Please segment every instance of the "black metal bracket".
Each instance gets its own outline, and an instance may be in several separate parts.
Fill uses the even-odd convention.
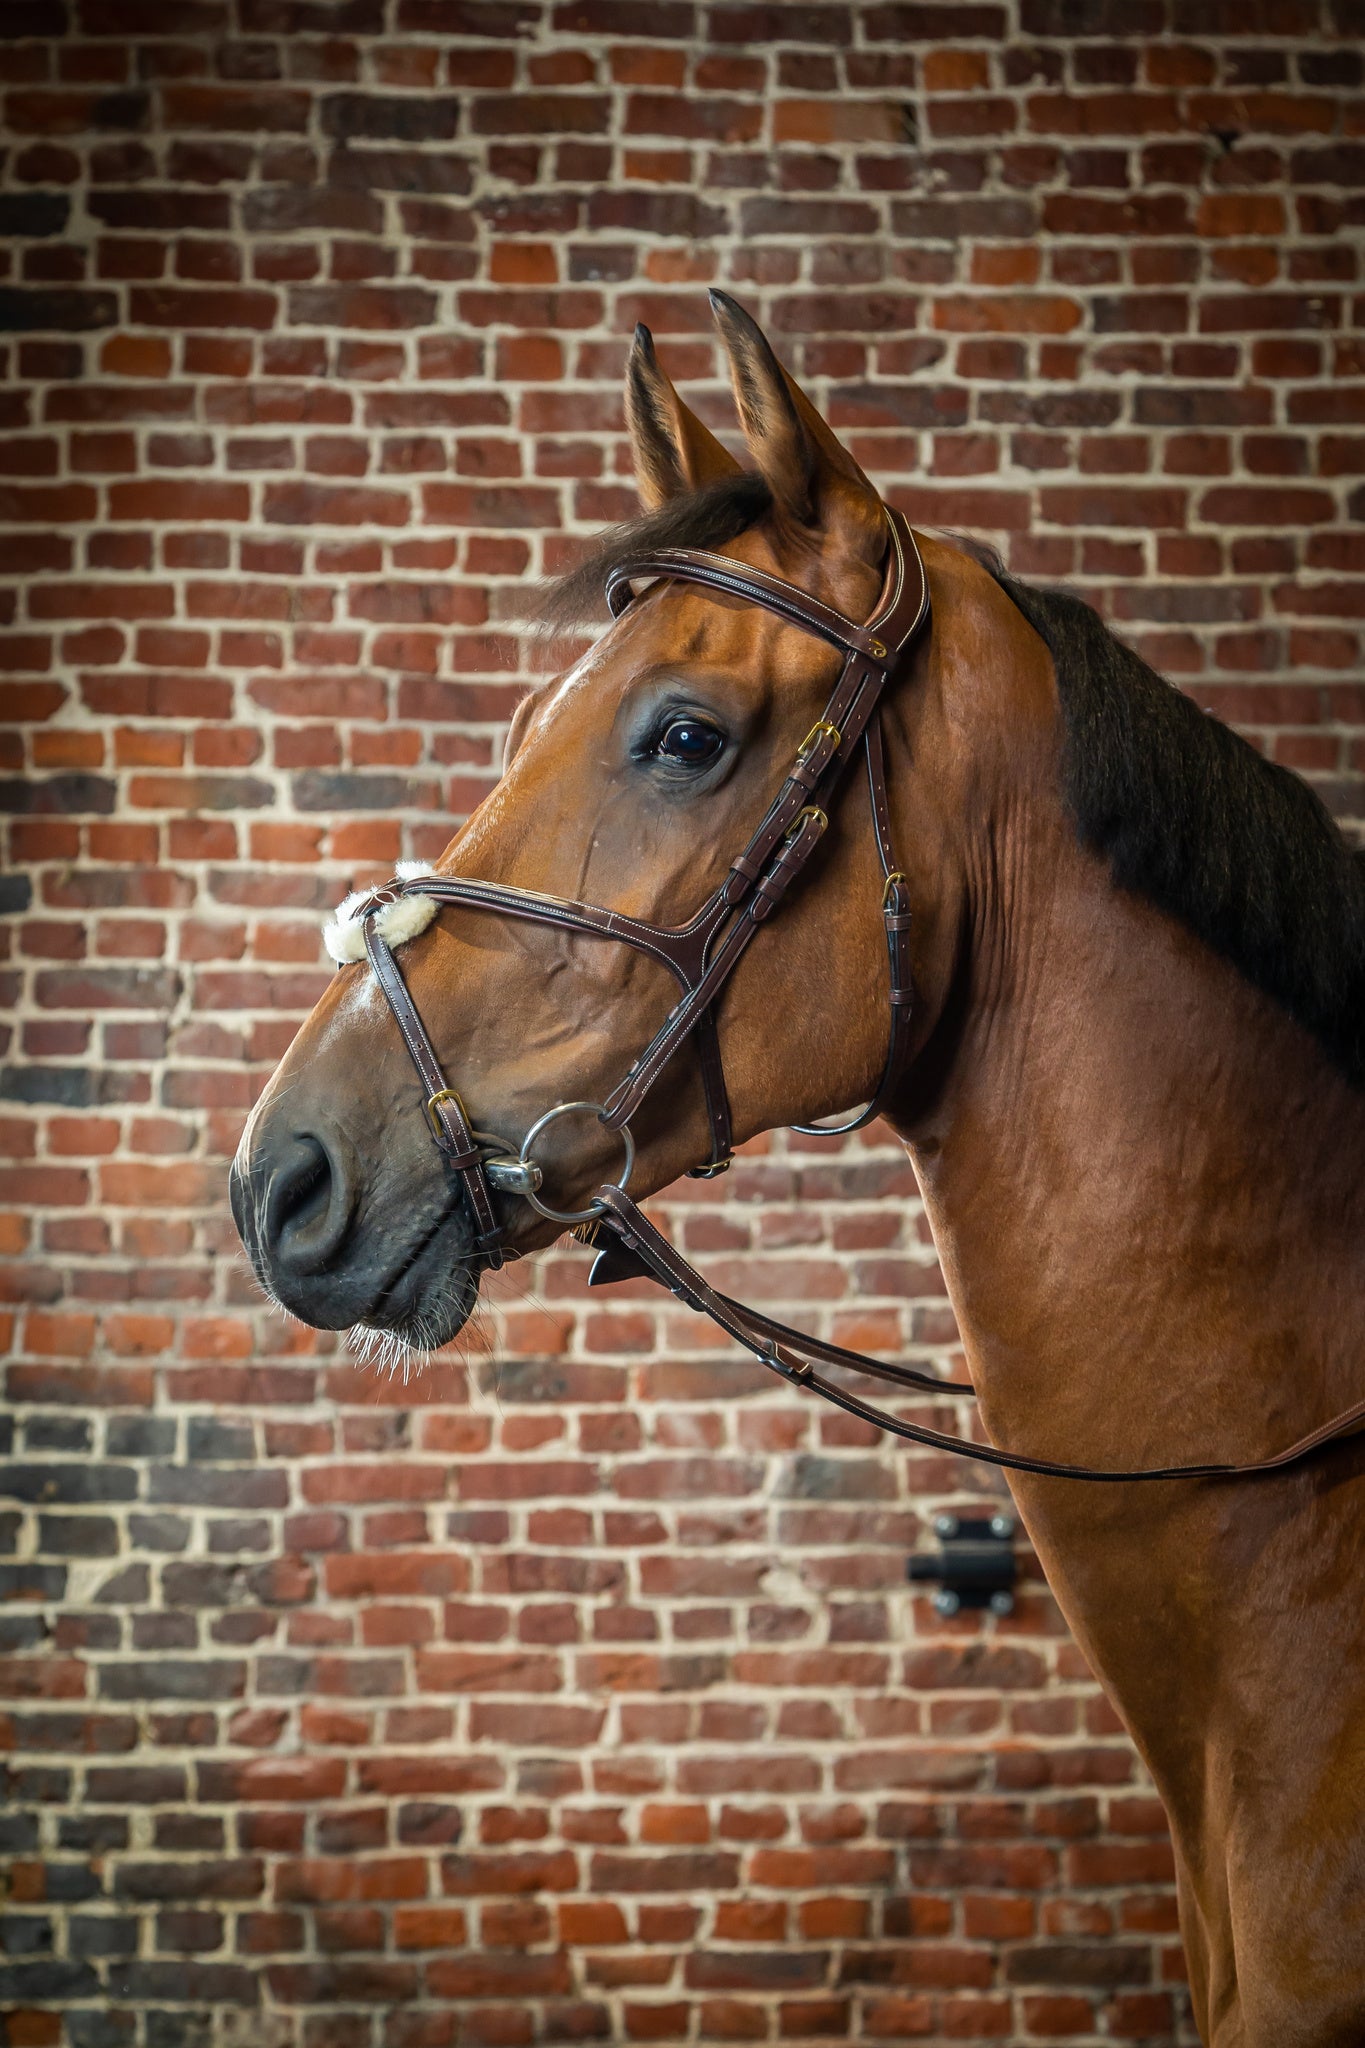
[[[987,1517],[968,1517],[945,1513],[935,1517],[933,1526],[940,1543],[939,1555],[916,1555],[907,1562],[907,1578],[914,1583],[936,1583],[940,1589],[933,1594],[933,1605],[939,1614],[949,1616],[964,1610],[984,1610],[1001,1616],[1013,1611],[1017,1573],[1013,1545],[1016,1525],[1012,1517],[1001,1512]]]

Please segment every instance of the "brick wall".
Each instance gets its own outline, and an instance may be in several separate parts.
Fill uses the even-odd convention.
[[[721,279],[757,311],[873,475],[917,519],[985,532],[1019,572],[1079,582],[1147,655],[1359,816],[1365,731],[1360,659],[1365,363],[1360,337],[1360,0],[981,0],[981,4],[732,6],[649,0],[9,0],[0,15],[5,130],[3,345],[4,991],[18,1006],[3,1065],[5,1324],[14,1453],[0,1523],[8,1801],[0,1990],[11,2048],[489,2048],[565,2040],[1187,2041],[1166,1840],[1152,1791],[1034,1574],[1010,1620],[942,1622],[902,1579],[930,1512],[988,1484],[797,1404],[655,1301],[586,1298],[582,1254],[557,1254],[499,1284],[484,1343],[408,1388],[361,1374],[337,1342],[288,1327],[255,1297],[225,1217],[224,1168],[253,1092],[325,982],[318,913],[401,854],[433,856],[490,783],[520,676],[519,587],[633,504],[619,395],[626,336],[641,316],[699,407],[726,423],[703,286]],[[858,1343],[948,1362],[955,1334],[907,1166],[879,1132],[846,1146],[773,1138],[721,1183],[673,1191],[658,1212],[723,1280]]]

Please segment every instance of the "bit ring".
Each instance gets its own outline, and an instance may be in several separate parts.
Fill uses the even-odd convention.
[[[605,1106],[589,1101],[571,1101],[556,1106],[545,1113],[529,1128],[521,1144],[517,1158],[524,1166],[532,1166],[531,1151],[535,1140],[546,1127],[564,1115],[574,1111],[594,1114],[601,1123],[606,1114]],[[547,1219],[567,1224],[583,1223],[603,1213],[603,1205],[595,1202],[585,1209],[574,1211],[557,1209],[542,1201],[536,1192],[527,1189],[522,1196],[538,1213]],[[625,1191],[634,1164],[635,1144],[627,1126],[623,1125],[618,1133],[623,1145],[624,1159],[620,1177],[614,1184],[621,1192]]]

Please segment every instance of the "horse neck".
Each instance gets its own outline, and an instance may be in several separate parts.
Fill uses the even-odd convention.
[[[1365,1099],[1339,1075],[1306,1032],[1193,934],[1139,897],[1114,888],[1104,864],[1077,844],[1058,797],[1043,819],[1012,813],[1007,832],[1028,842],[981,863],[998,898],[974,917],[979,939],[966,973],[984,998],[967,1011],[951,1066],[933,1108],[906,1130],[989,1421],[1016,1424],[1012,1445],[1093,1464],[1163,1462],[1204,1454],[1247,1458],[1272,1447],[1265,1432],[1302,1433],[1334,1399],[1359,1396],[1358,1329],[1340,1310],[1357,1281],[1364,1212]]]
[[[1105,865],[1078,845],[1059,798],[1041,790],[1004,808],[1000,842],[979,852],[964,1016],[934,1100],[904,1123],[988,1435],[1009,1450],[1096,1467],[1123,1468],[1207,1459],[1245,1461],[1285,1446],[1361,1396],[1360,1247],[1365,1230],[1365,1106],[1298,1025],[1181,925],[1111,883]],[[1174,1643],[1187,1710],[1208,1725],[1236,1689],[1235,1605],[1259,1583],[1246,1560],[1263,1544],[1310,1538],[1288,1521],[1318,1482],[1312,1474],[1218,1490],[1177,1484],[1137,1488],[1018,1478],[1012,1481],[1026,1524],[1071,1627],[1119,1703],[1176,1817],[1202,1812],[1204,1763],[1169,1695]],[[1312,1540],[1330,1548],[1347,1540],[1339,1523],[1312,1521]]]

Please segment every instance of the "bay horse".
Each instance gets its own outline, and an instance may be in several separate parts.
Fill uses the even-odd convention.
[[[1017,1469],[1017,1505],[1067,1621],[1146,1759],[1170,1816],[1195,2019],[1210,2048],[1346,2048],[1365,2037],[1365,1444],[1340,1414],[1360,1402],[1365,1175],[1365,876],[1314,795],[1145,668],[1077,599],[1026,588],[954,544],[904,530],[735,301],[712,294],[752,468],[744,470],[678,397],[640,329],[628,364],[627,409],[644,511],[559,588],[564,618],[610,582],[621,615],[572,668],[527,696],[512,721],[504,776],[436,865],[350,906],[328,941],[343,965],[264,1091],[233,1166],[233,1210],[259,1278],[304,1322],[437,1346],[461,1329],[488,1266],[546,1245],[576,1216],[606,1218],[682,1174],[721,1167],[730,1142],[873,1100],[910,1150],[989,1441],[1022,1461],[1117,1472],[1205,1461],[1245,1468],[1312,1434],[1318,1448],[1275,1472],[1098,1485]],[[832,704],[872,691],[861,733],[871,804],[862,804]],[[743,913],[754,922],[715,996],[700,984]],[[736,1328],[773,1364],[790,1357],[759,1318]],[[731,908],[696,940],[697,918],[729,889]],[[667,1020],[691,1003],[687,1029],[665,1044]],[[907,617],[918,562],[927,606]]]

